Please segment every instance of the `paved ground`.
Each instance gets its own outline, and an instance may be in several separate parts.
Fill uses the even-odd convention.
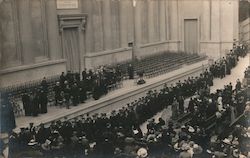
[[[48,113],[46,114],[40,115],[37,117],[28,117],[22,116],[17,118],[16,121],[18,128],[21,127],[25,126],[30,122],[42,122],[48,118],[51,118],[56,115],[61,114],[66,114],[71,111],[77,110],[81,108],[89,106],[89,104],[95,103],[94,99],[89,99],[85,103],[80,105],[76,107],[71,107],[70,111],[64,107],[64,108],[55,107],[55,106],[48,107]],[[214,86],[211,87],[211,92],[213,92],[217,89],[223,88],[226,83],[227,85],[230,81],[234,86],[238,78],[242,80],[244,76],[244,72],[246,68],[249,64],[249,56],[247,56],[243,59],[240,59],[240,60],[237,66],[232,71],[231,75],[226,77],[222,79],[215,79],[214,82]],[[123,83],[123,87],[119,89],[110,92],[105,96],[101,98],[98,102],[106,99],[111,98],[114,96],[121,95],[129,91],[130,90],[135,90],[139,87],[136,85],[134,80],[125,80]],[[148,84],[156,82],[162,79],[162,78],[166,78],[170,76],[173,76],[179,73],[180,73],[181,69],[180,69],[153,78],[147,79],[146,78],[147,83],[145,84]],[[171,110],[169,106],[168,108],[159,113],[154,117],[157,121],[159,117],[161,117],[165,120],[169,119],[171,115]],[[145,132],[146,130],[146,123],[141,126],[141,127]],[[187,103],[188,101],[189,100],[184,101]]]
[[[78,111],[84,108],[87,108],[99,102],[102,102],[106,100],[116,98],[114,97],[120,96],[139,89],[140,88],[146,87],[151,84],[157,83],[160,81],[164,80],[164,81],[174,76],[176,76],[182,74],[199,66],[203,65],[207,63],[207,61],[203,61],[190,65],[183,65],[182,68],[170,72],[153,78],[147,78],[146,80],[146,84],[142,85],[136,85],[135,80],[125,80],[123,83],[123,87],[119,89],[110,92],[105,96],[101,97],[98,101],[92,99],[92,98],[86,101],[86,103],[82,104],[79,105],[75,107],[71,107],[69,110],[64,107],[62,108],[53,106],[49,107],[48,108],[48,113],[44,114],[41,115],[41,114],[36,117],[28,116],[21,116],[16,118],[17,130],[18,128],[27,126],[30,122],[34,122],[35,125],[40,123],[42,122],[46,122],[56,117],[57,116],[64,116],[75,111]],[[124,103],[121,105],[125,105],[129,102],[131,102],[134,100],[124,100]],[[198,72],[197,74],[194,75],[198,75]]]
[[[249,54],[244,58],[240,58],[240,59],[237,66],[231,70],[231,75],[227,75],[226,77],[222,79],[217,79],[219,78],[214,79],[214,84],[209,91],[214,92],[218,89],[222,89],[223,87],[231,82],[233,86],[234,87],[235,87],[237,78],[238,80],[239,78],[241,82],[244,77],[244,72],[249,65],[250,56]],[[166,109],[165,109],[157,114],[153,117],[157,122],[160,117],[161,117],[165,120],[169,120],[171,116],[171,108],[170,106]],[[141,125],[141,128],[144,133],[146,132],[146,128],[147,122],[145,122],[145,123]],[[185,105],[187,106],[189,101],[189,99],[186,99],[185,101]]]

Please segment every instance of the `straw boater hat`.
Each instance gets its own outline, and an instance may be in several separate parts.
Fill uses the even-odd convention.
[[[202,153],[203,149],[201,148],[202,147],[197,144],[194,144],[193,146],[193,150],[194,154],[198,154]]]
[[[45,143],[44,143],[41,145],[42,149],[47,150],[51,149],[50,148],[51,141],[47,139],[46,139]]]
[[[33,146],[37,144],[39,144],[33,139],[32,138],[28,144],[29,146]]]
[[[222,114],[221,113],[217,111],[215,115],[216,115],[217,118],[221,118]]]
[[[195,129],[191,126],[189,126],[188,129],[189,132],[191,133],[195,132]]]
[[[181,150],[186,151],[190,149],[190,147],[187,143],[183,143],[181,147]]]
[[[146,158],[148,155],[148,153],[146,149],[144,148],[140,148],[137,152],[137,156],[140,158]]]
[[[232,145],[236,145],[235,146],[239,145],[239,142],[237,137],[235,137],[232,142]]]
[[[231,145],[231,143],[229,139],[225,138],[223,141],[223,143],[230,145]]]

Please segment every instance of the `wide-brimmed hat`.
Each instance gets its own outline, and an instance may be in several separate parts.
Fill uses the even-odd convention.
[[[37,144],[39,144],[33,139],[32,138],[28,144],[29,146],[33,146]]]
[[[140,148],[137,152],[137,156],[140,158],[144,158],[148,156],[148,153],[146,149],[144,148]]]
[[[181,147],[181,150],[186,151],[190,149],[190,147],[187,143],[183,143]]]
[[[156,141],[156,135],[154,134],[150,134],[149,136],[148,134],[147,140],[148,142],[152,142]]]
[[[212,144],[213,143],[216,143],[218,139],[218,135],[213,135],[210,140]]]
[[[229,139],[225,138],[222,142],[226,144],[231,145],[231,143]]]
[[[222,115],[218,110],[215,115],[216,115],[217,118],[221,118],[222,116]]]
[[[183,125],[182,124],[181,129],[185,129],[186,127],[187,126]]]
[[[133,131],[134,134],[138,134],[140,132],[136,129],[134,130]]]
[[[189,126],[188,129],[189,132],[191,133],[195,132],[195,129],[191,126]]]
[[[236,145],[235,146],[239,145],[239,142],[237,137],[235,137],[232,142],[232,145]]]
[[[202,153],[203,149],[201,148],[202,147],[197,144],[194,144],[193,146],[193,150],[194,154],[198,154]]]
[[[42,149],[47,150],[51,149],[50,148],[51,141],[47,139],[46,139],[45,143],[44,143],[41,145]]]

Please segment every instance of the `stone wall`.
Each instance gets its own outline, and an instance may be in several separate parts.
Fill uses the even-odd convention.
[[[132,48],[128,47],[129,42],[135,42],[134,52],[136,57],[140,58],[149,55],[155,54],[164,51],[184,51],[184,19],[196,19],[198,23],[198,52],[213,57],[217,58],[223,55],[230,49],[234,39],[238,40],[238,1],[232,0],[204,0],[200,1],[194,0],[136,0],[136,5],[133,5],[133,0],[73,0],[79,3],[76,8],[67,9],[57,8],[57,2],[61,0],[10,0],[4,1],[0,4],[0,48],[1,52],[0,73],[3,80],[8,80],[6,71],[14,76],[18,67],[33,67],[33,65],[40,65],[45,68],[39,69],[39,71],[46,70],[47,63],[55,63],[54,66],[48,65],[52,74],[58,74],[62,71],[66,71],[66,63],[63,61],[64,69],[58,69],[57,62],[52,62],[66,58],[63,52],[62,42],[61,23],[59,22],[58,15],[77,15],[83,13],[87,14],[86,27],[79,31],[80,57],[81,69],[86,68],[93,68],[105,64],[113,64],[132,59]],[[26,69],[20,72],[33,73],[35,69]],[[41,72],[41,75],[37,74],[36,78],[47,73]],[[10,86],[14,82],[4,83]],[[58,63],[60,68],[63,63]],[[20,81],[27,80],[23,77]],[[34,79],[31,76],[30,80]]]
[[[239,24],[239,30],[240,28],[239,34],[240,38],[239,39],[241,43],[246,43],[244,44],[250,45],[250,18],[248,18],[246,19]]]

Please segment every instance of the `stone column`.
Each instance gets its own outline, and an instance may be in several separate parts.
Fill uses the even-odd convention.
[[[135,40],[137,48],[139,44],[140,45],[142,43],[141,40],[141,32],[142,34],[141,29],[142,26],[141,21],[141,14],[140,16],[141,10],[141,5],[142,1],[137,1],[136,3],[136,7],[132,8],[134,9],[134,22],[135,36]]]
[[[102,51],[103,49],[103,35],[102,18],[102,13],[101,15],[102,11],[101,12],[102,8],[102,1],[92,1],[94,0],[90,1],[92,2],[93,18],[92,16],[93,20],[93,26],[92,24],[93,29],[93,32],[90,32],[94,34],[94,51],[97,52]]]
[[[124,48],[124,47],[128,47],[128,36],[127,38],[128,30],[127,24],[128,22],[128,15],[127,13],[129,5],[128,1],[120,1],[120,19],[119,17],[120,21],[120,46]]]
[[[134,14],[133,9],[134,9],[132,4],[132,0],[128,1],[126,1],[128,6],[126,11],[127,17],[127,25],[126,23],[127,29],[127,34],[128,42],[132,42],[133,40],[134,34],[133,36],[134,32]]]
[[[211,23],[215,25],[210,25],[212,26],[211,29],[212,30],[211,35],[211,40],[215,41],[219,41],[220,39],[220,13],[221,15],[220,10],[220,1],[212,1],[212,9],[211,14],[212,12],[211,17],[212,15],[211,19]]]
[[[201,24],[202,24],[200,29],[201,31],[201,40],[210,40],[210,22],[211,24],[210,18],[211,14],[210,16],[210,6],[211,8],[210,3],[211,5],[210,0],[205,0],[203,1],[202,18],[199,20],[201,20]]]
[[[9,67],[13,67],[17,66],[21,64],[21,57],[19,32],[18,15],[16,7],[16,3],[12,0],[8,1],[5,1],[0,4],[0,67],[6,68]]]
[[[20,25],[20,35],[22,43],[22,63],[25,64],[30,64],[34,62],[33,49],[32,29],[30,13],[30,0],[18,0],[19,11]]]
[[[166,39],[169,40],[170,38],[170,24],[171,26],[170,21],[170,2],[171,1],[167,0],[165,2],[165,8],[166,8],[165,12],[166,18],[165,16],[166,22]]]
[[[60,45],[59,30],[57,14],[56,1],[57,0],[47,0],[46,3],[46,10],[47,28],[48,33],[49,55],[48,53],[49,57],[53,60],[60,59],[62,58],[62,46]]]
[[[86,51],[87,53],[94,52],[94,44],[95,42],[94,37],[93,20],[93,11],[92,0],[82,0],[82,2],[83,12],[88,14],[88,20],[86,29],[85,33],[86,39]]]
[[[112,31],[111,29],[112,35],[112,48],[115,49],[120,47],[120,34],[119,30],[120,26],[118,25],[120,25],[119,14],[119,1],[111,1],[111,27]]]
[[[233,29],[234,27],[233,31],[234,35],[233,33],[233,38],[239,40],[239,15],[238,17],[239,11],[239,1],[232,0],[231,2],[234,8],[233,11],[234,14]]]
[[[105,38],[104,43],[104,48],[105,50],[109,50],[112,49],[112,45],[111,28],[111,15],[110,0],[107,0],[103,1],[103,6],[102,4],[103,9],[102,10],[103,22],[104,40]]]
[[[165,9],[166,9],[165,6],[166,1],[161,1],[163,0],[159,1],[159,11],[160,9],[159,14],[160,12],[159,17],[159,26],[160,24],[159,29],[160,27],[159,31],[160,29],[160,41],[165,41],[166,39],[166,24],[165,26],[166,22]]]
[[[148,35],[149,43],[155,42],[153,41],[155,40],[154,36],[155,38],[154,33],[155,33],[154,28],[154,24],[155,26],[154,22],[154,18],[158,18],[156,17],[154,17],[154,12],[153,14],[154,8],[154,1],[150,0],[148,0]]]
[[[170,35],[170,40],[178,40],[178,26],[179,28],[178,22],[179,18],[178,20],[178,15],[177,0],[172,0],[174,1],[170,1],[170,7],[169,5],[170,13],[170,17],[169,21],[170,25],[170,31],[169,29]]]

